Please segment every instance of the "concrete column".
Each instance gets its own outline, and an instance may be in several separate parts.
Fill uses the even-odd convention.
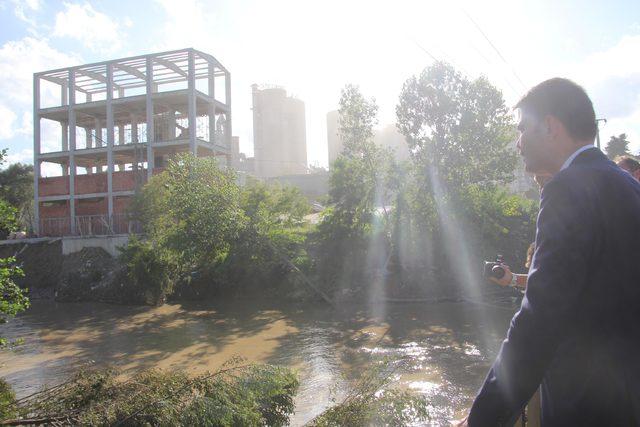
[[[190,152],[197,156],[196,133],[197,129],[196,124],[196,96],[195,73],[195,53],[193,50],[189,50],[188,57],[188,111],[189,133],[189,142]]]
[[[70,228],[71,234],[76,234],[75,196],[75,187],[76,165],[75,161],[76,139],[76,114],[74,109],[75,103],[75,73],[72,68],[69,72],[69,96],[68,109],[69,131],[69,192],[70,214]]]
[[[94,120],[95,122],[95,132],[94,134],[95,146],[98,147],[102,145],[101,137],[102,135],[102,127],[100,119],[96,117]]]
[[[230,73],[226,70],[225,77],[225,99],[227,110],[225,113],[226,117],[224,132],[224,144],[229,150],[231,146],[232,128],[231,99],[231,78]]]
[[[62,139],[62,145],[61,147],[62,151],[67,151],[69,146],[68,143],[69,136],[68,121],[61,121]]]
[[[176,110],[170,108],[169,110],[164,132],[168,140],[169,139],[175,139],[176,137]]]
[[[131,142],[133,143],[137,143],[138,141],[138,123],[137,118],[134,113],[133,115],[131,112],[130,116],[131,126]]]
[[[85,148],[89,148],[92,147],[92,143],[93,139],[92,134],[93,129],[89,127],[83,127],[83,128],[85,131]]]
[[[215,68],[214,63],[210,62],[208,64],[208,95],[210,99],[208,106],[209,128],[209,141],[212,145],[216,143],[215,124],[215,116],[216,112],[215,103]]]
[[[114,133],[114,124],[113,107],[112,103],[113,99],[113,66],[110,62],[107,66],[106,74],[107,84],[106,114],[107,144],[107,188],[108,210],[108,222],[112,227],[113,221],[113,187],[112,180],[114,168],[113,159]],[[122,135],[123,131],[119,134]]]
[[[34,215],[35,219],[34,230],[35,234],[38,235],[40,228],[39,203],[39,180],[41,172],[40,169],[40,162],[41,140],[40,142],[41,135],[39,110],[40,110],[40,77],[34,74],[33,87],[34,100],[33,111],[33,132],[34,170],[33,174],[34,178]]]
[[[152,59],[149,55],[146,59],[146,115],[147,137],[147,175],[149,180],[151,178],[153,170],[154,157],[152,146],[153,141],[155,140],[154,135],[154,116],[153,100],[152,98],[154,86],[153,81],[153,63]]]
[[[119,145],[123,145],[125,142],[125,126],[123,125],[118,125],[119,144]]]
[[[66,106],[68,103],[68,85],[63,83],[62,85],[61,83],[61,106]]]

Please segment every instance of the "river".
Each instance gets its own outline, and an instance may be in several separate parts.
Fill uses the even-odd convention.
[[[382,357],[403,361],[397,373],[397,386],[412,388],[428,399],[435,426],[462,415],[470,403],[499,347],[515,308],[508,309],[468,303],[437,303],[388,304],[374,307],[355,305],[334,309],[321,305],[296,305],[248,300],[205,304],[169,304],[159,307],[119,306],[94,303],[61,303],[34,300],[31,308],[0,328],[0,335],[11,340],[22,338],[25,343],[13,349],[0,351],[0,375],[10,382],[20,397],[37,390],[44,385],[54,385],[62,381],[82,364],[114,365],[126,370],[149,367],[180,368],[193,373],[214,370],[236,355],[255,361],[287,366],[298,370],[301,384],[296,400],[296,411],[291,425],[302,425],[344,394],[350,383],[363,370]]]

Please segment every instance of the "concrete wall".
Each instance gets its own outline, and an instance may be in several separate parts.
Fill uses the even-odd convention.
[[[276,182],[282,185],[296,187],[307,197],[313,199],[328,194],[329,186],[329,173],[315,173],[313,174],[290,175],[284,176],[274,177],[267,179],[267,182]]]
[[[62,254],[67,255],[81,250],[86,247],[98,247],[103,249],[114,257],[118,255],[117,247],[126,245],[129,239],[129,235],[124,234],[122,235],[87,237],[66,237],[62,238]]]

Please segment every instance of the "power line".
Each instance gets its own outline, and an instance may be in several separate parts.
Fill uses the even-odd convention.
[[[502,60],[510,69],[510,70],[522,86],[524,90],[527,87],[517,73],[515,69],[507,60],[493,43],[482,29],[478,24],[465,9],[462,9],[463,12],[485,39],[497,54]]]
[[[415,38],[412,38],[412,40],[416,45],[417,47],[427,54],[430,58],[436,62],[439,62],[439,60],[421,45],[418,42]]]

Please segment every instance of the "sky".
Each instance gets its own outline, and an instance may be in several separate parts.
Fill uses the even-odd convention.
[[[503,92],[507,105],[513,105],[528,88],[549,77],[569,77],[585,87],[593,99],[597,116],[608,120],[600,129],[603,142],[613,135],[627,133],[633,153],[640,150],[640,1],[634,0],[483,0],[410,1],[300,0],[135,0],[57,1],[35,0],[0,0],[0,148],[9,148],[8,161],[32,163],[32,73],[40,71],[160,51],[192,47],[214,55],[232,74],[233,134],[240,137],[241,151],[252,155],[251,83],[280,85],[306,103],[307,154],[310,165],[327,166],[326,113],[337,108],[341,88],[350,83],[359,85],[363,93],[378,102],[380,127],[395,123],[395,109],[403,83],[439,59],[449,62],[470,78],[484,75]]]

